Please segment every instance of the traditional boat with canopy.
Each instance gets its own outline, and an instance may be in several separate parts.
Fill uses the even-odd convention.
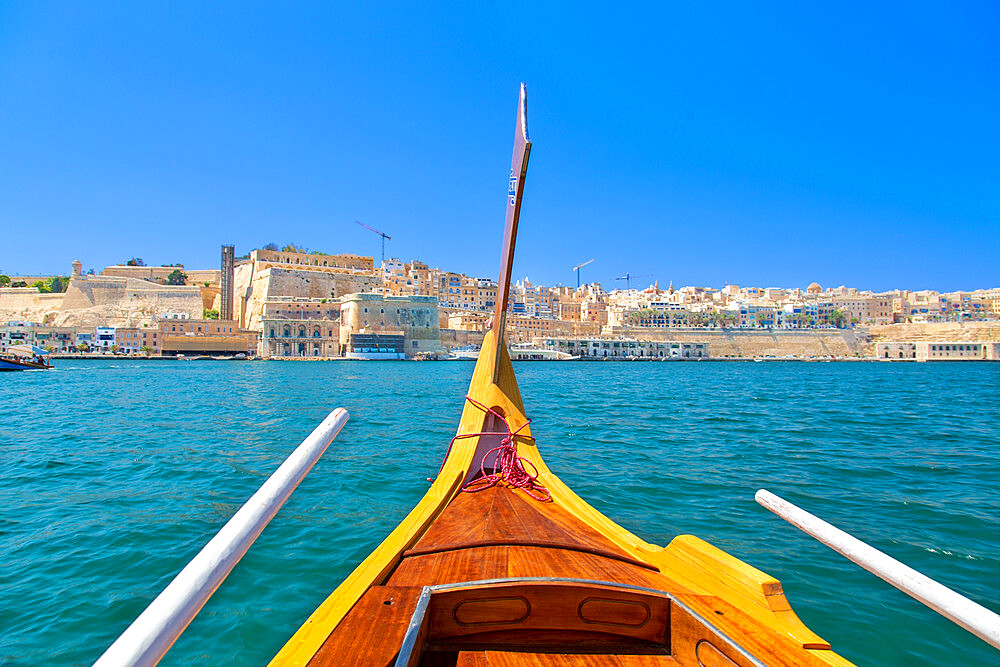
[[[48,358],[49,350],[28,344],[10,346],[6,353],[0,353],[0,371],[46,370],[51,369],[52,365]]]

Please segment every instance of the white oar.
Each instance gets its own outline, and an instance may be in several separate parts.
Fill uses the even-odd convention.
[[[96,662],[94,667],[109,667],[123,665],[156,665],[239,561],[333,440],[350,417],[344,408],[337,408],[296,448],[258,490],[233,516]]]
[[[849,559],[982,639],[1000,650],[1000,615],[967,598],[787,501],[761,488],[755,495],[755,500],[761,505]]]

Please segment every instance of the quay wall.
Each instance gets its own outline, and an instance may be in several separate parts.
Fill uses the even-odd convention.
[[[638,327],[616,327],[604,327],[603,334],[608,335],[654,341],[699,342],[708,343],[710,358],[773,356],[777,357],[792,356],[832,356],[849,357],[872,356],[873,350],[865,333],[847,329],[815,330],[758,330],[683,328],[657,329]]]
[[[909,323],[873,326],[867,330],[872,343],[885,342],[912,342],[923,341],[946,342],[1000,342],[1000,320],[990,322]]]

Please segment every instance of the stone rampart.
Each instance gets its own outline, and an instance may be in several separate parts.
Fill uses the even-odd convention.
[[[186,313],[190,317],[199,319],[202,315],[202,300],[201,289],[196,286],[165,286],[139,279],[98,276],[81,276],[72,278],[61,307],[55,317],[54,323],[60,326],[84,325],[89,326],[137,326],[150,324],[155,316],[164,312]]]
[[[295,269],[271,267],[256,271],[253,264],[244,264],[236,268],[234,279],[236,299],[236,318],[242,317],[245,328],[260,330],[264,304],[269,299],[280,297],[291,297],[321,299],[330,299],[361,292],[370,292],[379,285],[378,279],[373,275],[326,271],[313,269]]]
[[[777,357],[794,356],[804,357],[839,356],[853,357],[870,355],[871,351],[864,333],[848,329],[814,330],[757,330],[686,328],[657,329],[638,327],[604,327],[603,334],[654,341],[708,342],[710,358],[771,356]]]
[[[946,342],[1000,342],[1000,320],[991,322],[917,323],[904,323],[888,325],[873,326],[868,329],[872,342],[912,342],[923,341]]]
[[[0,288],[0,321],[22,320],[42,323],[46,321],[46,317],[51,319],[60,309],[64,300],[64,293],[39,293],[36,287],[26,288]]]

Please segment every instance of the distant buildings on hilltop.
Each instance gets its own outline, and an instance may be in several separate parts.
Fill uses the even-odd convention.
[[[81,262],[75,261],[64,293],[47,293],[41,287],[49,277],[32,277],[32,284],[18,277],[0,277],[0,334],[0,351],[17,342],[29,342],[64,353],[72,350],[142,354],[233,354],[244,351],[270,357],[410,356],[433,353],[443,347],[478,343],[486,329],[497,299],[497,281],[392,258],[375,268],[372,257],[259,248],[238,259],[233,245],[223,245],[219,269],[189,270],[182,266],[144,266],[140,260],[104,268],[98,275],[83,272]],[[553,349],[603,350],[601,339],[638,340],[643,354],[702,348],[662,346],[664,333],[733,330],[810,330],[907,323],[963,322],[1000,320],[1000,289],[950,292],[898,290],[876,293],[845,287],[825,289],[814,282],[804,289],[725,286],[721,289],[693,286],[660,288],[657,282],[642,289],[604,290],[598,282],[575,287],[534,285],[526,278],[513,284],[509,299],[508,338],[510,343],[546,342]],[[879,350],[897,357],[903,347]],[[944,351],[929,348],[924,356],[932,358]],[[646,347],[642,341],[661,341],[661,347]]]

